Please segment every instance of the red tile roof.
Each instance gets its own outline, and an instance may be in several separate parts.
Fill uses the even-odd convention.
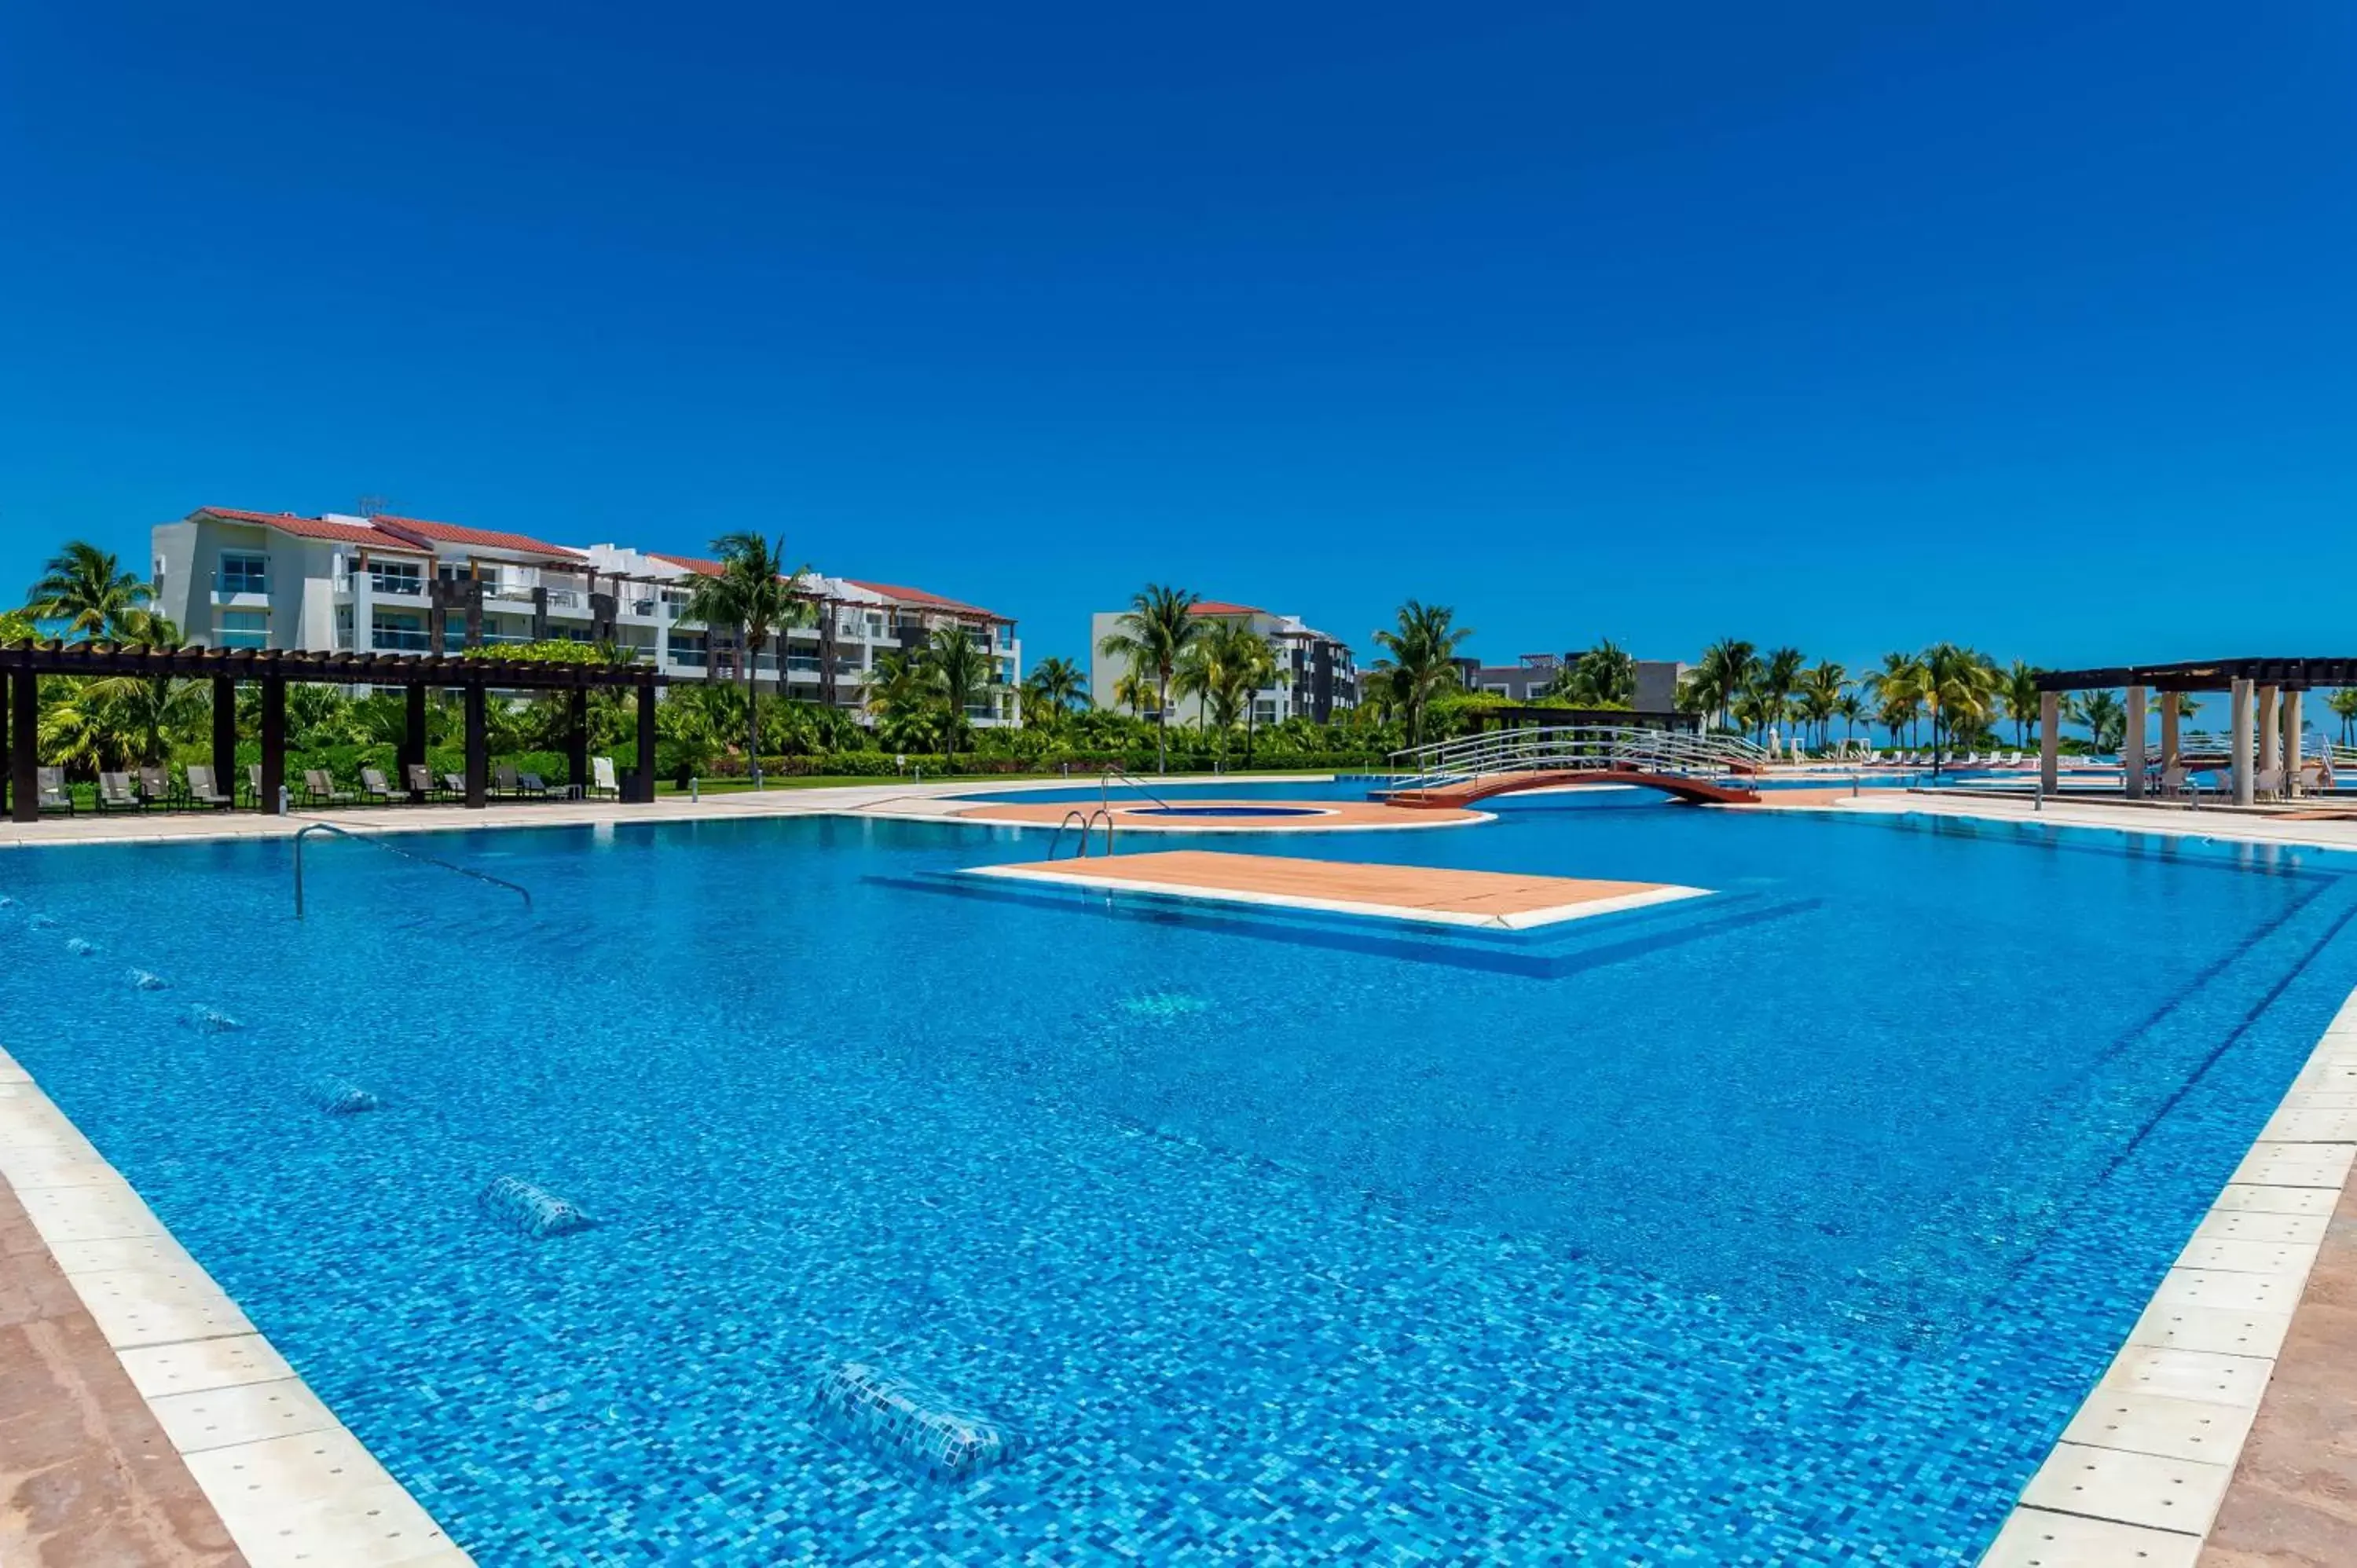
[[[852,586],[869,591],[909,606],[977,617],[993,621],[1008,621],[1009,618],[973,605],[947,598],[920,589],[876,582],[842,578]]]
[[[1232,617],[1259,615],[1268,613],[1253,607],[1222,601],[1200,600],[1191,608],[1190,613],[1199,616]]]
[[[370,521],[377,526],[424,543],[442,542],[534,553],[560,562],[571,563],[583,559],[577,551],[519,534],[479,530],[436,521],[395,516],[371,516]]]
[[[262,525],[298,537],[397,549],[417,549],[413,542],[370,526],[300,517],[288,513],[266,513],[236,509],[207,506],[199,508],[199,513],[231,521]]]
[[[684,568],[698,575],[714,576],[719,575],[723,568],[719,563],[712,560],[656,552],[648,552],[650,558]]]

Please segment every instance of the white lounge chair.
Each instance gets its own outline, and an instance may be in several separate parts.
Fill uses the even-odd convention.
[[[610,757],[599,756],[590,758],[591,779],[588,793],[592,798],[606,798],[619,799],[620,791],[613,761]]]

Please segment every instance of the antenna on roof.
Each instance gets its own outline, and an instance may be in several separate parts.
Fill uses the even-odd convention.
[[[389,497],[373,494],[363,494],[355,499],[353,505],[355,514],[363,518],[393,514],[393,503]]]

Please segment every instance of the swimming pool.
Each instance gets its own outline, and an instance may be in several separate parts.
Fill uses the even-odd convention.
[[[432,851],[531,887],[536,919],[489,889],[350,845],[311,846],[308,920],[291,920],[284,843],[16,851],[0,859],[0,1036],[353,1429],[483,1563],[1310,1559],[1972,1563],[2357,976],[2357,887],[2328,855],[1931,820],[1853,822],[1669,809],[1635,791],[1500,800],[1498,822],[1459,832],[1220,841],[1221,849],[1686,883],[1717,894],[1528,944],[1369,933],[1347,921],[963,888],[953,871],[1039,854],[1046,833],[837,818],[451,835]],[[813,1369],[853,1359],[922,1379],[1024,1435],[1020,1455],[963,1482],[923,1478],[811,1419]],[[599,1226],[531,1242],[485,1222],[476,1195],[507,1173],[574,1198]],[[305,1096],[323,1076],[367,1086],[378,1110],[328,1117]],[[186,1027],[192,1006],[238,1020],[234,1031]]]

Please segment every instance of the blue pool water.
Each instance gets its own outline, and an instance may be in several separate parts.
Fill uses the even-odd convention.
[[[348,844],[310,846],[308,920],[292,920],[285,844],[242,843],[7,853],[1,866],[0,1036],[349,1424],[484,1563],[1074,1561],[1971,1563],[2357,977],[2357,886],[2329,856],[1927,820],[1862,822],[1682,810],[1614,791],[1499,800],[1495,824],[1416,832],[1203,839],[1224,849],[1689,883],[1715,896],[1514,939],[960,885],[956,869],[1041,854],[1044,832],[825,819],[448,835],[431,852],[531,887],[536,918],[500,891]],[[920,1389],[987,1424],[989,1463],[929,1473],[813,1405],[823,1380]],[[595,1222],[534,1236],[546,1198]],[[540,1191],[528,1204],[481,1201],[508,1176]]]

